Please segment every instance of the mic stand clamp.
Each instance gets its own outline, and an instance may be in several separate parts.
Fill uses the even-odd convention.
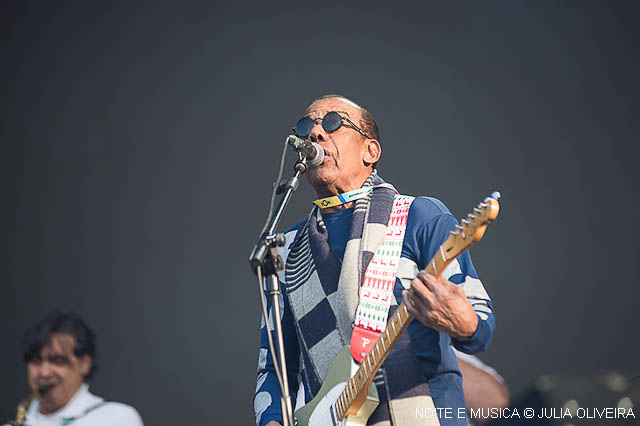
[[[292,196],[299,186],[299,176],[307,171],[305,156],[298,151],[298,160],[294,167],[295,173],[293,177],[279,183],[276,193],[284,193],[279,205],[266,231],[262,234],[250,255],[249,260],[251,266],[258,279],[262,278],[262,289],[270,296],[272,309],[272,319],[275,327],[277,354],[272,354],[274,361],[278,363],[282,378],[281,388],[282,394],[281,404],[283,419],[283,426],[295,426],[286,367],[280,310],[280,300],[281,290],[278,273],[284,269],[284,262],[276,248],[286,245],[286,239],[282,233],[275,234],[275,230],[279,223],[284,211]],[[265,327],[269,326],[268,318],[265,318]]]

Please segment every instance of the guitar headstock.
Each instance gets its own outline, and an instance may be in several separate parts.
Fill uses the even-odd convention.
[[[499,203],[500,193],[495,191],[468,214],[466,218],[461,220],[459,225],[452,231],[450,236],[444,245],[447,259],[452,259],[456,257],[466,249],[481,240],[486,230],[487,225],[497,217],[499,212]]]

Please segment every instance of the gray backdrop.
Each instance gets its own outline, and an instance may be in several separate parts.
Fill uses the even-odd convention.
[[[516,397],[540,374],[558,372],[584,374],[613,369],[637,375],[640,356],[636,313],[640,292],[634,266],[638,253],[638,138],[639,12],[638,2],[422,2],[377,6],[372,3],[326,2],[284,4],[212,2],[189,3],[35,2],[2,2],[0,14],[2,71],[1,108],[1,340],[0,419],[12,417],[15,404],[28,392],[19,348],[22,331],[54,307],[82,314],[99,335],[99,372],[91,388],[98,394],[137,406],[147,424],[251,424],[259,332],[258,290],[246,260],[263,221],[284,138],[312,98],[332,91],[354,98],[375,114],[382,130],[383,157],[379,172],[403,193],[436,195],[460,218],[494,188],[503,192],[502,212],[472,256],[495,305],[498,323],[492,346],[481,358],[502,372]],[[296,195],[282,227],[291,225],[309,209],[313,194],[306,184]]]

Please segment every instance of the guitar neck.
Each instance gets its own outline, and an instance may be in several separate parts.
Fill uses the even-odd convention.
[[[367,393],[373,381],[374,376],[390,353],[398,338],[414,318],[407,310],[406,305],[402,302],[388,322],[386,328],[381,334],[368,354],[363,360],[356,373],[349,380],[344,390],[336,402],[336,412],[341,419],[350,414],[356,414],[359,405],[353,403],[358,400],[362,400]],[[435,256],[424,270],[431,275],[438,276],[454,258],[447,259],[446,252],[447,241],[440,248]]]

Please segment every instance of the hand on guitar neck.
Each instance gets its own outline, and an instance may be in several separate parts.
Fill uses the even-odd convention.
[[[473,335],[477,327],[478,318],[462,287],[454,284],[443,278],[438,278],[421,270],[411,284],[411,289],[403,291],[403,301],[411,315],[427,326],[439,331],[446,333],[455,338],[467,338]]]

